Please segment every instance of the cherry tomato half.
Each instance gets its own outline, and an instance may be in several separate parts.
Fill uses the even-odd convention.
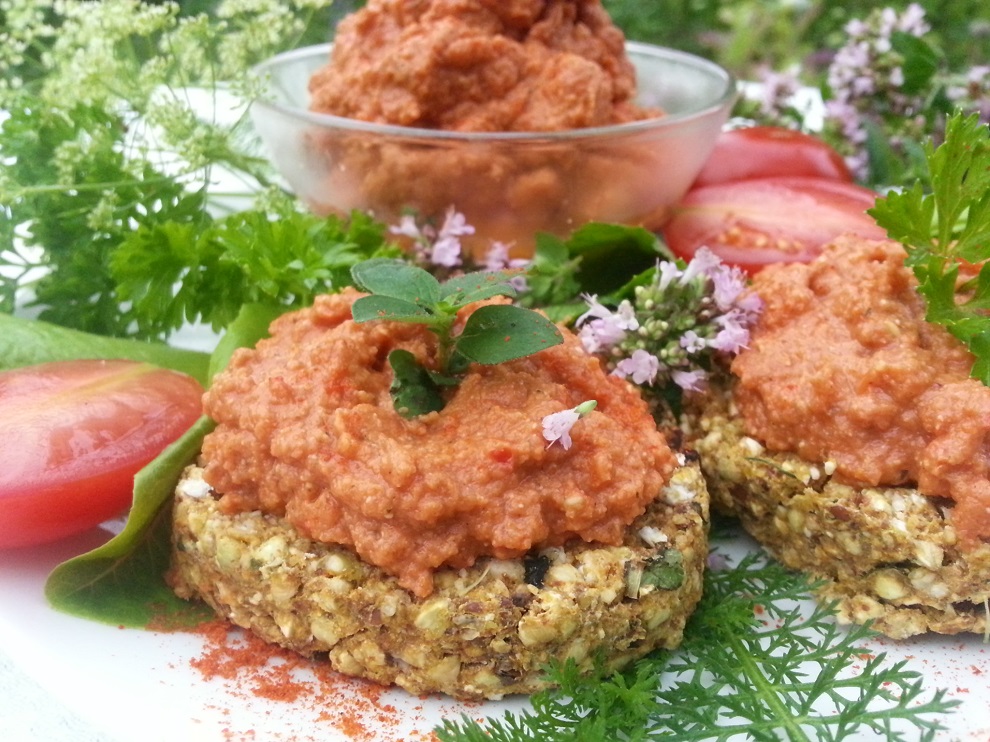
[[[675,254],[689,261],[699,247],[707,246],[724,261],[752,273],[773,262],[808,262],[818,254],[822,246],[841,234],[851,232],[866,238],[881,239],[887,235],[865,211],[875,204],[876,193],[851,183],[821,178],[794,177],[752,179],[692,189],[673,211],[670,220],[661,228],[664,239]]]
[[[201,414],[202,387],[192,377],[146,364],[129,361],[84,360],[49,363],[0,372],[0,549],[49,542],[85,530],[124,512],[131,502],[134,475],[191,426]]]
[[[818,177],[849,182],[853,182],[853,177],[842,156],[824,141],[814,136],[784,127],[766,126],[754,126],[746,128],[728,130],[721,133],[710,156],[692,187],[698,187],[754,178],[771,177]]]

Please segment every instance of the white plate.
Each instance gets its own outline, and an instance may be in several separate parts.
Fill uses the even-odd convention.
[[[337,676],[329,684],[304,671],[296,674],[291,687],[301,691],[295,701],[272,701],[253,690],[264,672],[247,673],[236,680],[209,679],[192,665],[214,646],[195,633],[167,633],[125,629],[75,618],[49,609],[42,592],[46,574],[56,563],[105,539],[108,533],[92,532],[54,547],[19,550],[0,554],[0,651],[58,702],[108,738],[122,742],[272,740],[283,742],[362,740],[381,742],[429,739],[430,732],[444,717],[453,718],[465,712],[473,716],[506,708],[522,708],[519,701],[485,705],[457,703],[448,699],[418,697]],[[9,698],[0,703],[6,714]]]
[[[293,742],[324,741],[427,742],[432,729],[445,718],[490,716],[524,708],[521,701],[465,705],[436,697],[420,698],[338,677],[322,685],[304,671],[296,677],[304,691],[293,701],[272,701],[251,690],[258,675],[249,673],[235,682],[207,678],[191,664],[211,648],[198,634],[128,630],[86,621],[55,612],[47,606],[42,591],[47,571],[62,559],[97,545],[108,533],[97,530],[56,546],[2,553],[0,564],[0,651],[57,702],[115,742],[195,741],[230,742],[239,740]],[[942,722],[951,728],[938,740],[990,741],[990,647],[977,635],[953,637],[930,636],[904,642],[877,640],[864,647],[865,653],[887,652],[891,662],[902,660],[926,677],[926,700],[937,687],[964,705]],[[741,540],[738,551],[750,548]]]

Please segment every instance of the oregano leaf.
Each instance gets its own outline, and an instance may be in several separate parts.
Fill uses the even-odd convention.
[[[352,277],[357,286],[373,294],[400,299],[420,306],[433,307],[441,300],[441,286],[438,280],[428,272],[403,260],[386,258],[373,258],[354,265],[351,270]]]
[[[488,305],[479,308],[469,316],[462,333],[456,340],[456,350],[470,360],[484,364],[495,364],[529,355],[562,342],[562,336],[556,325],[539,313],[513,305]]]
[[[396,412],[403,417],[411,418],[427,413],[442,410],[444,403],[439,387],[431,373],[420,364],[412,353],[403,349],[397,349],[389,353],[388,360],[393,372],[393,379],[389,389]]]
[[[382,295],[372,294],[357,299],[352,306],[352,317],[357,322],[365,322],[375,320],[388,320],[421,323],[431,323],[435,321],[435,316],[422,307],[412,302],[402,299]]]
[[[450,278],[441,285],[442,299],[453,307],[460,307],[497,296],[515,296],[517,292],[510,282],[515,273],[508,271],[477,271]]]

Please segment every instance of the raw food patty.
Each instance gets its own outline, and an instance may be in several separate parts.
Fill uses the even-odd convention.
[[[965,552],[959,549],[952,521],[953,501],[928,497],[909,487],[856,487],[833,480],[834,463],[806,461],[793,454],[767,452],[759,441],[745,435],[741,419],[732,406],[731,389],[715,390],[684,419],[690,444],[700,455],[714,509],[738,517],[747,531],[785,565],[825,580],[819,597],[836,601],[840,621],[864,623],[896,639],[932,631],[947,634],[988,631],[988,599],[990,595],[990,544]]]
[[[325,657],[338,672],[400,686],[413,693],[441,692],[462,699],[496,699],[508,694],[530,693],[547,686],[543,668],[549,660],[573,659],[587,671],[601,649],[615,669],[658,648],[674,648],[681,642],[684,626],[701,595],[703,568],[707,557],[708,497],[700,467],[679,454],[680,466],[644,514],[629,527],[622,546],[576,543],[535,552],[519,560],[480,559],[472,568],[438,570],[433,594],[419,599],[378,568],[362,562],[349,549],[308,540],[282,519],[254,511],[227,516],[219,511],[216,493],[202,480],[202,469],[190,466],[177,488],[174,504],[173,553],[169,581],[179,597],[204,600],[217,614],[273,643],[313,657]]]

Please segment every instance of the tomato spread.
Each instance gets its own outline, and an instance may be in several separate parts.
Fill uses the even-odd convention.
[[[311,107],[317,111],[379,123],[462,131],[551,131],[620,123],[657,114],[634,106],[635,72],[625,53],[623,34],[612,22],[598,0],[422,0],[371,0],[365,7],[344,19],[337,30],[330,64],[315,73],[310,81]]]
[[[814,263],[769,267],[754,277],[753,288],[765,301],[765,309],[751,337],[751,346],[736,357],[731,368],[738,377],[735,399],[748,433],[775,451],[793,451],[809,461],[833,461],[842,480],[873,486],[915,485],[924,494],[953,500],[951,520],[963,547],[974,547],[990,535],[990,389],[969,376],[974,357],[941,326],[924,321],[925,308],[899,243],[844,238],[829,246]]]
[[[227,513],[258,510],[284,517],[309,539],[351,546],[366,561],[397,577],[400,584],[421,597],[432,593],[432,571],[441,566],[468,567],[481,555],[513,559],[536,547],[562,544],[572,538],[612,545],[619,543],[628,524],[660,493],[676,462],[638,392],[624,381],[605,374],[597,360],[585,353],[574,335],[565,331],[565,342],[525,358],[494,366],[473,366],[442,410],[407,420],[395,412],[389,390],[392,377],[386,355],[395,348],[407,349],[428,366],[436,356],[436,337],[420,325],[386,322],[354,323],[350,306],[359,294],[349,289],[341,295],[319,297],[313,307],[283,316],[272,325],[272,335],[253,350],[240,350],[206,395],[203,408],[219,425],[204,441],[205,478],[221,496],[220,507]],[[597,408],[572,427],[572,447],[548,446],[542,434],[543,417],[597,399]]]

